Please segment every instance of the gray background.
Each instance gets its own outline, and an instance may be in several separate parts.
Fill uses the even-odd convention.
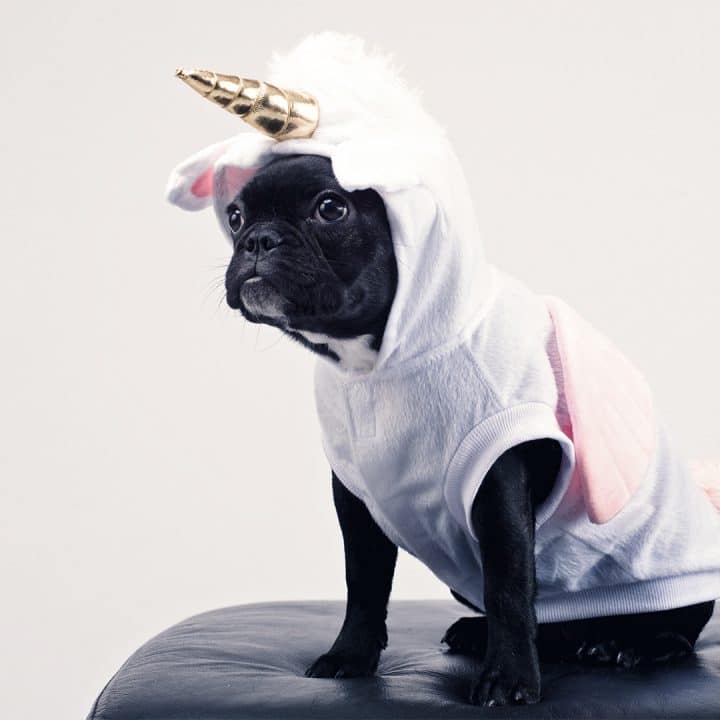
[[[223,307],[219,279],[229,251],[210,213],[186,215],[162,202],[169,169],[195,150],[236,132],[235,120],[203,102],[171,76],[175,65],[197,66],[261,77],[271,49],[286,49],[312,29],[353,31],[395,53],[412,83],[422,88],[428,106],[447,126],[467,169],[491,259],[538,290],[564,296],[617,342],[644,371],[657,392],[658,404],[691,456],[719,456],[720,407],[717,273],[720,256],[720,3],[714,2],[395,2],[126,2],[22,3],[5,12],[0,29],[2,125],[0,474],[0,714],[12,718],[81,718],[108,676],[141,641],[171,623],[200,610],[246,601],[343,596],[342,555],[313,408],[310,355],[270,330],[248,325]],[[395,586],[399,597],[446,597],[446,591],[415,562],[403,557]]]

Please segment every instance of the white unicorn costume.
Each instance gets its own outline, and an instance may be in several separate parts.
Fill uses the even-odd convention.
[[[542,622],[668,609],[720,597],[720,505],[692,477],[657,420],[645,381],[612,344],[559,299],[540,296],[486,262],[466,180],[443,131],[426,113],[383,58],[366,55],[359,40],[326,34],[309,38],[287,56],[275,59],[270,69],[271,91],[283,86],[300,88],[316,100],[320,117],[309,115],[307,137],[266,136],[251,130],[198,153],[173,171],[167,191],[170,201],[188,210],[214,205],[219,215],[256,169],[278,154],[315,154],[329,157],[339,184],[349,191],[373,187],[383,198],[388,213],[399,273],[398,286],[376,363],[369,372],[347,370],[319,357],[315,377],[317,404],[326,456],[343,485],[364,501],[374,519],[392,541],[424,562],[442,581],[480,608],[484,606],[482,565],[470,518],[471,506],[489,468],[504,451],[520,443],[541,438],[555,438],[564,450],[561,468],[549,498],[538,508],[536,523],[537,617]],[[201,91],[222,92],[223,76],[205,75]],[[263,101],[253,97],[244,109],[255,113]],[[241,81],[230,89],[239,98]]]

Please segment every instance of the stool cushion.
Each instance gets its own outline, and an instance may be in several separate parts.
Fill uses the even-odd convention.
[[[332,644],[343,617],[344,603],[322,601],[253,604],[221,609],[198,615],[169,628],[137,650],[123,665],[99,695],[87,720],[241,720],[247,718],[325,718],[335,720],[358,718],[525,718],[720,718],[720,613],[716,613],[698,641],[697,655],[674,664],[642,670],[588,669],[573,665],[543,665],[543,700],[539,705],[484,709],[465,704],[470,685],[481,664],[475,659],[446,653],[439,641],[448,625],[467,613],[453,601],[399,601],[391,604],[389,615],[389,647],[382,655],[376,677],[337,680],[304,678],[304,669]]]

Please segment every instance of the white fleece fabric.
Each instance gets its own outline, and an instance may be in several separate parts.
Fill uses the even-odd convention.
[[[277,153],[310,153],[330,157],[338,182],[347,190],[375,188],[386,204],[398,266],[398,287],[376,363],[370,372],[347,371],[320,357],[315,372],[316,399],[325,453],[343,485],[364,501],[374,519],[392,541],[421,560],[437,577],[481,609],[484,605],[482,565],[469,511],[488,469],[505,450],[524,441],[555,438],[563,448],[563,463],[553,491],[538,512],[536,525],[537,613],[540,622],[665,609],[720,597],[720,516],[683,465],[657,421],[647,469],[625,506],[607,522],[592,522],[578,479],[576,449],[565,403],[562,373],[558,373],[556,332],[545,300],[486,262],[466,179],[442,129],[427,115],[384,58],[368,55],[358,39],[328,34],[308,38],[292,53],[274,61],[268,81],[311,92],[320,102],[320,124],[313,139],[274,141],[250,131],[200,152],[174,170],[168,185],[169,200],[189,210],[213,204],[222,219],[228,202],[255,169]],[[212,174],[212,195],[198,180]]]

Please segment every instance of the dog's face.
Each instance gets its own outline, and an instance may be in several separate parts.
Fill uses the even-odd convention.
[[[227,301],[231,308],[239,309],[249,321],[277,326],[318,351],[333,356],[332,345],[328,348],[325,338],[344,340],[363,336],[369,338],[375,349],[379,346],[397,285],[397,269],[385,207],[381,197],[373,190],[347,192],[337,183],[328,158],[311,155],[296,155],[275,159],[260,169],[227,208],[225,221],[233,239],[234,251],[226,273]]]

